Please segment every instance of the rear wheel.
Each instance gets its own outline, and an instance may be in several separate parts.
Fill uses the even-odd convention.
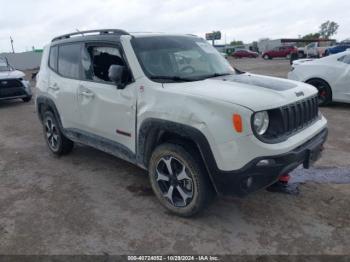
[[[51,111],[46,111],[43,116],[43,122],[44,136],[47,144],[51,152],[55,154],[56,155],[62,155],[67,154],[72,151],[74,144],[73,142],[64,136],[59,127],[57,120],[54,115]]]
[[[332,92],[330,87],[328,84],[328,83],[321,79],[312,79],[306,82],[311,85],[312,85],[317,88],[318,92],[318,102],[320,106],[324,106],[329,105],[332,101]]]
[[[157,197],[163,206],[173,213],[177,215],[186,217],[194,215],[206,207],[214,194],[213,189],[205,169],[202,164],[196,152],[190,152],[180,145],[167,143],[159,146],[154,151],[150,160],[149,171],[149,175],[152,188]]]
[[[271,59],[266,53],[263,57],[263,59],[268,60],[266,59]]]

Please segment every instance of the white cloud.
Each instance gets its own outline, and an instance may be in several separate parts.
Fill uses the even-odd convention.
[[[249,42],[265,37],[273,38],[288,37],[294,37],[317,31],[320,24],[327,20],[333,20],[341,24],[336,38],[340,40],[350,37],[350,17],[347,12],[350,8],[350,1],[336,0],[316,0],[292,1],[270,0],[265,1],[257,0],[185,0],[99,0],[38,0],[34,1],[18,0],[0,0],[1,11],[0,22],[0,52],[11,50],[9,36],[13,36],[16,51],[23,51],[32,47],[40,48],[55,36],[80,29],[111,28],[120,28],[130,31],[145,31],[179,33],[192,33],[203,36],[207,32],[214,30],[221,30],[229,42],[234,39]]]

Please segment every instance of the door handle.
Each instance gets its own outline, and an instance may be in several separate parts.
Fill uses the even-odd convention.
[[[51,87],[50,85],[49,88],[55,91],[58,91],[60,89],[57,84],[58,83],[54,83]]]
[[[94,93],[93,93],[90,91],[83,91],[79,93],[82,95],[88,97],[94,97]]]

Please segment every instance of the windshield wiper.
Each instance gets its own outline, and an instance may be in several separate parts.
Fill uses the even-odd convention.
[[[150,76],[150,79],[161,80],[170,80],[179,82],[183,81],[185,82],[196,81],[196,80],[188,78],[181,77],[177,76]]]
[[[203,76],[203,79],[211,78],[223,76],[232,75],[231,73],[213,73],[215,74],[211,74],[209,75]]]

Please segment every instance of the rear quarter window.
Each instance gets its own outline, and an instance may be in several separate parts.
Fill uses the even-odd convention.
[[[58,57],[58,73],[63,76],[66,77],[70,78],[79,79],[80,77],[81,52],[81,44],[79,43],[74,43],[72,44],[67,44],[59,46]]]
[[[50,48],[49,62],[49,66],[52,70],[57,71],[57,65],[58,51],[58,47],[56,46],[54,46]]]

